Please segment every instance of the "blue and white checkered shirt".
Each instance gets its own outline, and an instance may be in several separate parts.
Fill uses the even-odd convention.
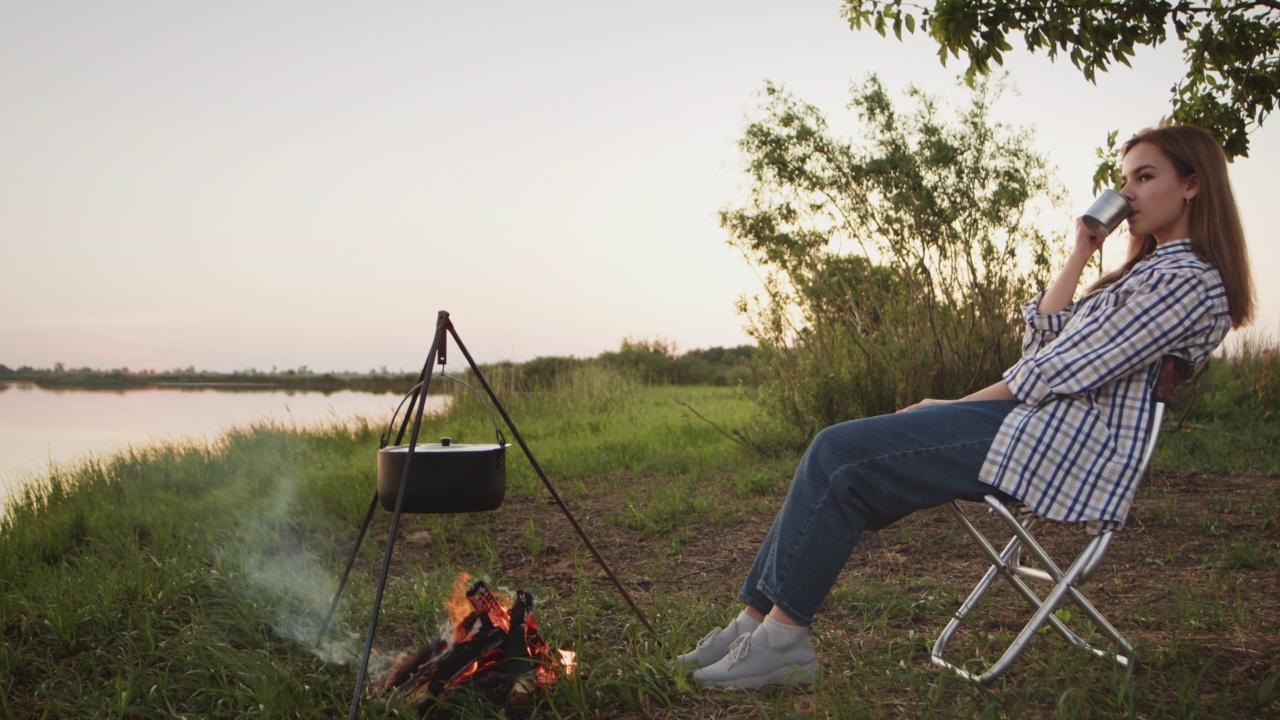
[[[1221,343],[1231,326],[1225,290],[1217,270],[1196,258],[1187,239],[1161,245],[1120,280],[1052,315],[1039,314],[1037,307],[1043,292],[1024,307],[1027,327],[1021,360],[1003,374],[1005,381],[1020,403],[1005,419],[982,468],[980,479],[1021,500],[1037,514],[1055,520],[1109,527],[1123,526],[1141,478],[1143,451],[1149,437],[1152,398],[1162,355],[1174,354],[1198,365]]]

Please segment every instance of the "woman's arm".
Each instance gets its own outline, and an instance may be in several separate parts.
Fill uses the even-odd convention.
[[[1024,357],[1005,373],[1003,380],[967,396],[963,400],[1015,399],[1029,405],[1037,405],[1056,396],[1080,395],[1154,362],[1171,349],[1186,343],[1188,338],[1208,338],[1219,330],[1225,335],[1226,315],[1225,292],[1218,281],[1207,284],[1203,275],[1182,271],[1152,273],[1120,304],[1101,308],[1076,322],[1047,347],[1033,355]],[[903,411],[954,401],[927,399],[907,407]],[[1221,340],[1220,334],[1210,345],[1215,347]]]
[[[1105,239],[1090,234],[1082,220],[1077,217],[1075,241],[1072,251],[1063,267],[1055,279],[1042,296],[1038,306],[1039,313],[1050,315],[1060,312],[1072,303],[1076,289],[1085,268],[1093,253],[1101,249]]]
[[[1006,383],[1003,379],[989,386],[957,400],[941,400],[928,398],[901,409],[896,412],[903,412],[933,405],[964,401],[996,400],[1017,400]]]
[[[989,386],[964,397],[959,400],[963,401],[994,400],[1015,400],[1017,399],[1005,381],[1002,379]]]
[[[1035,406],[1058,396],[1081,395],[1158,361],[1162,354],[1187,345],[1199,345],[1221,328],[1225,294],[1216,272],[1202,272],[1189,268],[1172,266],[1147,272],[1123,281],[1112,302],[1099,302],[1086,316],[1079,315],[1053,342],[1032,355],[1025,356],[1004,373],[1004,381],[1021,402]]]

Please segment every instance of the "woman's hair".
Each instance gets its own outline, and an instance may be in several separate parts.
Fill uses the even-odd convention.
[[[1139,143],[1150,143],[1170,159],[1180,177],[1198,176],[1199,186],[1197,194],[1190,202],[1189,228],[1192,249],[1201,260],[1217,269],[1224,284],[1233,328],[1247,325],[1253,317],[1255,304],[1250,268],[1242,225],[1228,176],[1225,155],[1219,142],[1206,131],[1192,126],[1169,125],[1140,132],[1122,145],[1122,157]],[[1116,281],[1156,248],[1156,239],[1150,235],[1140,237],[1130,234],[1128,258],[1122,267],[1099,278],[1089,290],[1104,287]]]

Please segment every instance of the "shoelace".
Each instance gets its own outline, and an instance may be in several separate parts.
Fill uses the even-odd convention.
[[[751,646],[752,634],[748,633],[740,636],[730,645],[726,654],[728,661],[726,669],[730,668],[739,661],[746,657],[750,650]]]
[[[703,638],[696,644],[695,649],[702,649],[716,640],[723,632],[723,628],[716,628]]]

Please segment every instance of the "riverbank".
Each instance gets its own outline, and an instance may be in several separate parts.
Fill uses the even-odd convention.
[[[404,517],[384,601],[375,676],[398,651],[419,648],[436,636],[451,583],[460,571],[535,594],[542,631],[552,645],[577,650],[581,673],[538,701],[538,716],[649,718],[806,715],[821,717],[1254,717],[1280,712],[1280,526],[1280,481],[1264,474],[1221,475],[1163,469],[1149,477],[1127,528],[1089,588],[1100,607],[1139,650],[1138,668],[1120,672],[1046,634],[992,690],[957,682],[929,666],[928,645],[983,569],[983,562],[943,511],[924,512],[867,538],[842,576],[814,628],[824,675],[818,686],[745,693],[699,691],[662,664],[736,612],[733,595],[782,499],[795,456],[763,457],[736,444],[685,408],[690,406],[725,429],[752,426],[755,408],[731,388],[644,387],[601,374],[558,394],[528,394],[510,400],[509,413],[574,513],[660,634],[651,637],[603,578],[516,448],[508,456],[509,495],[497,512],[475,515]],[[318,644],[314,635],[371,496],[378,427],[338,427],[304,432],[263,425],[229,434],[207,449],[158,445],[87,464],[52,478],[42,496],[30,495],[5,521],[0,540],[0,610],[5,621],[0,678],[5,717],[329,717],[346,711],[390,514],[377,512],[329,638]],[[1014,598],[1002,592],[981,620],[983,636],[957,652],[984,656],[1017,625]],[[465,438],[493,433],[487,416],[461,406],[423,430]],[[462,692],[446,700],[453,717],[493,717],[494,707]],[[363,717],[392,717],[395,709],[366,700]],[[1077,540],[1075,527],[1050,531],[1051,546]]]

